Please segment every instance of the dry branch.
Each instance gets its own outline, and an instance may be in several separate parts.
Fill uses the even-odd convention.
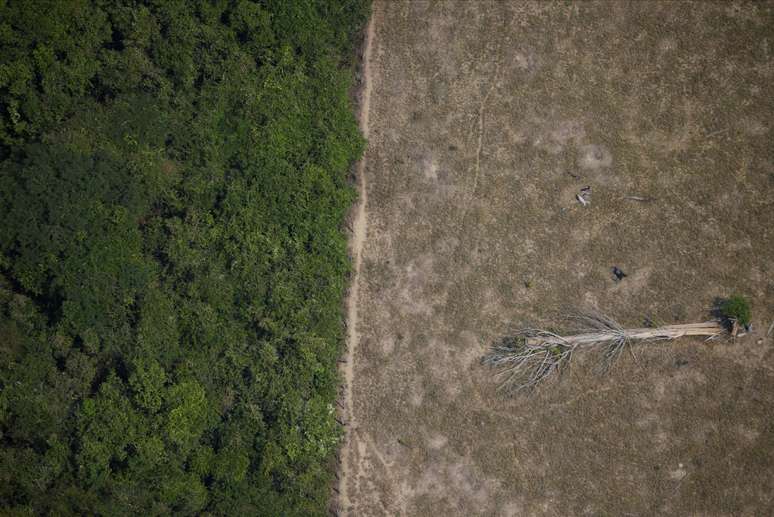
[[[625,329],[609,317],[596,313],[579,313],[568,318],[580,326],[578,333],[566,336],[540,329],[522,329],[492,348],[484,363],[496,368],[501,381],[501,388],[511,392],[516,392],[533,389],[558,372],[570,362],[577,351],[597,350],[602,352],[603,368],[608,368],[628,346],[675,339],[687,336],[702,336],[712,340],[727,331],[720,321],[663,326],[656,328],[643,328]]]

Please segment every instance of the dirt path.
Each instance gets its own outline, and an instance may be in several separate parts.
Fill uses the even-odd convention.
[[[352,389],[354,378],[354,358],[360,338],[357,328],[358,322],[358,307],[360,274],[362,261],[362,251],[367,231],[367,179],[365,174],[367,151],[357,165],[359,202],[356,208],[350,244],[353,261],[353,271],[352,282],[347,302],[347,348],[343,370],[344,378],[344,391],[345,417],[347,424],[339,475],[339,508],[345,512],[350,506],[348,487],[350,476],[349,452],[357,439],[354,435],[357,425],[353,404]],[[359,121],[362,134],[367,139],[369,135],[369,112],[372,87],[370,68],[370,61],[374,30],[374,15],[372,15],[366,30],[366,39],[363,54],[363,88],[360,106]]]

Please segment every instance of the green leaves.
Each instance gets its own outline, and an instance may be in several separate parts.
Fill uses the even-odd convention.
[[[97,55],[100,49],[110,38],[110,28],[105,12],[98,7],[84,8],[77,2],[55,2],[28,2],[0,6],[0,17],[3,21],[0,32],[0,103],[5,109],[0,110],[0,157],[7,155],[10,149],[53,129],[65,119],[85,93],[100,64]]]
[[[366,1],[348,0],[242,2],[68,0],[57,2],[0,3],[0,318],[0,503],[3,512],[127,514],[323,514],[331,472],[325,468],[340,435],[332,410],[337,385],[336,361],[342,340],[341,299],[349,266],[342,224],[354,196],[346,175],[364,147],[349,105],[350,70],[340,66],[351,58],[351,42],[365,19]]]
[[[161,407],[164,399],[165,391],[166,374],[163,368],[151,357],[142,354],[134,363],[134,370],[129,379],[129,384],[132,389],[133,395],[133,399],[136,405],[150,413],[156,413]]]
[[[172,443],[184,450],[190,449],[202,434],[208,421],[208,405],[205,392],[201,386],[194,381],[185,381],[171,388],[168,397],[169,411],[166,426],[167,433]]]
[[[89,486],[101,486],[109,483],[110,476],[122,468],[122,463],[126,461],[130,452],[130,444],[136,443],[138,435],[143,427],[139,416],[131,406],[125,392],[123,384],[118,377],[111,373],[101,385],[97,395],[83,401],[78,419],[78,428],[80,440],[79,450],[76,457],[78,478]]]
[[[724,318],[737,321],[741,325],[748,325],[751,320],[751,307],[749,302],[745,297],[738,295],[734,295],[729,298],[722,301],[719,308],[720,312]]]

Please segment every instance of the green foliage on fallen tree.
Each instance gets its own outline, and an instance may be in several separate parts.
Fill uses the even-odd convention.
[[[343,340],[341,303],[349,266],[341,223],[355,195],[346,175],[364,147],[349,103],[353,46],[367,15],[366,0],[160,1],[0,2],[0,489],[1,513],[36,514],[142,514],[311,515],[324,513],[331,479],[330,461],[340,435],[332,410],[338,383],[336,364]]]
[[[727,299],[722,301],[719,306],[719,310],[722,317],[728,320],[735,321],[744,326],[750,324],[752,315],[750,303],[745,297],[738,295],[734,295]]]

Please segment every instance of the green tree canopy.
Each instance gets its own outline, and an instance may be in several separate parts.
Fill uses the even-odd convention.
[[[350,105],[353,45],[368,13],[365,0],[42,1],[0,1],[0,490],[0,512],[12,514],[143,514],[312,515],[325,513],[331,476],[328,466],[340,435],[332,410],[337,388],[336,362],[343,340],[341,302],[349,266],[342,223],[355,194],[347,181],[350,166],[364,149]]]

